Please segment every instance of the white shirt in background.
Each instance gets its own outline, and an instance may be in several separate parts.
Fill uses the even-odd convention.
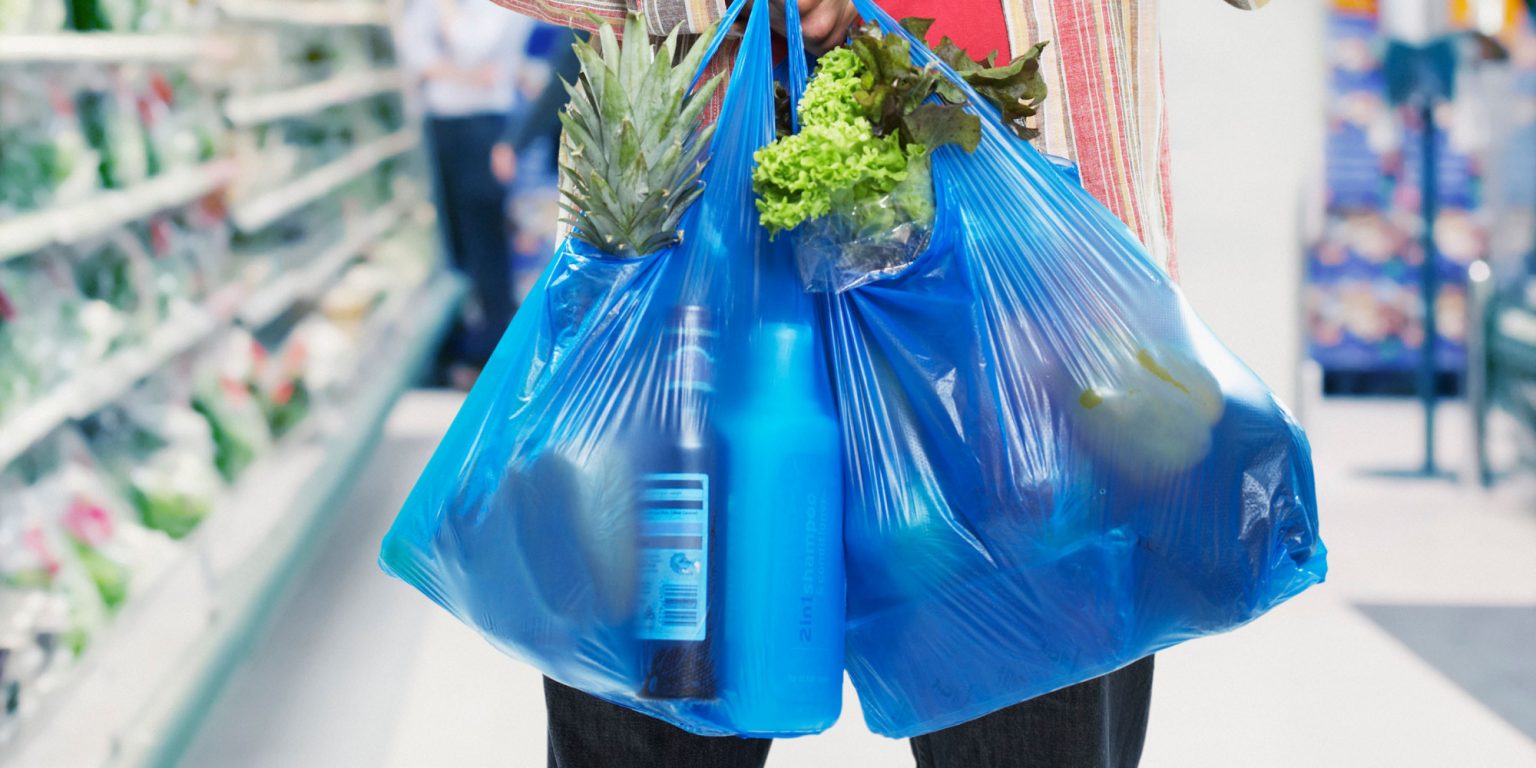
[[[526,44],[536,22],[485,0],[409,0],[399,38],[399,56],[406,71],[422,84],[425,108],[433,117],[458,117],[483,114],[505,115],[513,105],[516,76],[524,61]],[[448,78],[423,79],[427,70],[442,59],[449,61],[468,73],[488,68],[492,75],[485,85]]]

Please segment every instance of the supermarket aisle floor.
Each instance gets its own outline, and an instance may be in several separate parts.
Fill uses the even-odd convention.
[[[1328,583],[1238,632],[1188,644],[1160,655],[1152,726],[1145,765],[1151,768],[1243,766],[1511,766],[1536,764],[1536,661],[1529,653],[1530,626],[1536,615],[1536,506],[1530,484],[1511,482],[1488,494],[1465,484],[1380,480],[1360,470],[1410,465],[1415,452],[1413,411],[1399,404],[1332,402],[1309,409],[1333,571]],[[538,768],[543,762],[542,703],[538,675],[507,659],[410,589],[381,575],[374,564],[376,544],[460,400],[452,394],[416,392],[401,403],[370,469],[280,616],[217,704],[183,765],[196,767],[427,766]],[[904,744],[868,735],[850,698],[845,717],[829,735],[779,743],[769,764],[775,768],[878,768],[911,764]],[[1445,456],[1465,455],[1460,410],[1444,412]]]

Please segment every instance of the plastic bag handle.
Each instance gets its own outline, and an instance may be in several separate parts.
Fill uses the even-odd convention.
[[[741,40],[711,140],[711,156],[701,179],[705,192],[684,218],[684,229],[690,233],[684,243],[715,243],[731,242],[758,230],[757,210],[754,206],[751,179],[755,151],[773,140],[775,123],[772,84],[772,50],[768,0],[756,0]],[[714,258],[689,258],[679,291],[684,303],[709,304],[716,265],[729,255],[719,248]],[[735,0],[706,52],[712,55],[723,41],[725,32],[748,0]]]
[[[689,91],[694,90],[703,79],[712,61],[730,32],[748,0],[734,0],[719,20],[718,25],[701,61],[700,68],[690,84]]]
[[[809,76],[800,15],[798,8],[798,0],[785,0],[785,32],[788,48],[788,89],[790,109],[793,130],[797,132],[800,128],[797,108],[808,83]]]
[[[807,61],[797,0],[785,0],[785,34],[788,45],[788,90],[790,97],[792,123],[795,131],[799,129],[798,115],[794,108],[803,94],[809,79]],[[717,53],[748,0],[735,0],[722,16],[719,25],[706,51],[700,70],[695,76],[690,88],[696,87],[703,78],[710,62]]]

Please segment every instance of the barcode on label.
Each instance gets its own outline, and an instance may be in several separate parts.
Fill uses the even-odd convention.
[[[637,632],[642,639],[679,642],[697,642],[705,639],[709,600],[708,571],[709,564],[710,478],[706,473],[650,473],[642,476],[639,491],[640,516],[638,545],[641,557],[641,589],[643,610]]]
[[[662,625],[673,627],[691,627],[699,622],[699,610],[698,589],[696,585],[687,585],[671,584],[662,587],[662,608],[660,620]]]

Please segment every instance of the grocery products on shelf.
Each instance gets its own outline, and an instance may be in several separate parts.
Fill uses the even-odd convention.
[[[79,32],[154,33],[208,28],[214,20],[213,3],[201,3],[190,0],[4,0],[0,5],[0,34],[43,33],[66,31]]]
[[[438,335],[458,295],[457,282],[441,277],[427,187],[383,3],[156,0],[0,0],[0,765],[92,765],[148,761],[123,754],[126,743],[150,750],[155,740],[127,736],[174,726],[167,690],[213,666],[215,653],[275,577],[293,534],[322,512],[317,495],[346,484],[350,465],[329,460],[357,456]],[[79,700],[114,702],[107,715],[64,728]]]
[[[433,266],[419,246],[432,240],[431,217],[409,217],[401,230],[360,251],[358,262],[340,271],[335,285],[313,299],[316,310],[270,343],[232,325],[152,366],[140,382],[36,440],[0,473],[0,585],[21,584],[46,598],[47,609],[17,607],[15,616],[0,612],[0,621],[31,622],[34,614],[45,616],[70,638],[71,655],[27,673],[28,698],[44,698],[77,657],[88,658],[88,638],[112,635],[115,612],[133,609],[138,588],[155,582],[154,568],[140,575],[139,561],[196,558],[203,547],[224,546],[202,535],[203,528],[246,495],[270,492],[271,472],[258,469],[265,463],[282,463],[294,448],[324,439],[321,415],[346,409],[383,349],[432,283]],[[55,473],[49,470],[66,450],[75,463]],[[18,711],[10,731],[22,734],[29,717]],[[0,588],[0,611],[19,604]],[[23,550],[7,552],[8,536],[27,543]],[[132,345],[108,354],[99,366],[135,349]],[[241,484],[252,473],[266,479],[252,488]],[[439,299],[433,312],[445,317],[450,306]],[[0,755],[6,754],[6,730],[0,729]],[[91,499],[87,502],[59,501],[69,495]],[[280,521],[282,510],[275,510],[268,523]],[[45,502],[53,512],[32,511]]]

